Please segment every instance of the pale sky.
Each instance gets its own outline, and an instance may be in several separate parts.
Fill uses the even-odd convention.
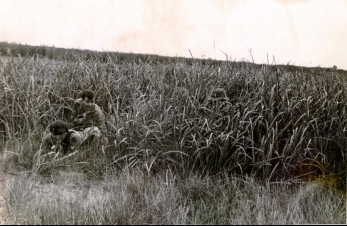
[[[271,64],[274,55],[277,64],[287,64],[312,67],[331,67],[335,65],[340,69],[347,69],[347,0],[0,0],[0,41],[14,42],[31,45],[44,45],[69,48],[87,49],[101,51],[113,51],[190,57],[189,49],[195,58],[226,59],[225,53],[233,60],[239,61],[244,60],[251,61],[250,49],[256,63],[267,63],[267,55]]]

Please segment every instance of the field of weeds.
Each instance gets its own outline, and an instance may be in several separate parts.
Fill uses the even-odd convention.
[[[321,224],[346,223],[347,75],[345,71],[320,68],[311,70],[289,66],[257,65],[244,62],[213,62],[188,61],[173,58],[165,63],[154,61],[149,57],[145,62],[137,59],[120,61],[110,56],[102,61],[96,53],[92,55],[75,54],[73,58],[45,59],[3,57],[0,67],[0,78],[2,145],[7,155],[1,170],[17,174],[4,183],[6,206],[2,213],[7,222],[14,224],[163,224]],[[86,87],[96,92],[96,102],[106,114],[109,144],[99,153],[89,146],[67,156],[42,153],[41,142],[43,132],[51,122],[57,119],[68,120],[74,101]]]

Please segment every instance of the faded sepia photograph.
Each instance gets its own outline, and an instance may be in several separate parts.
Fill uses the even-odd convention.
[[[0,225],[51,224],[97,225],[102,224],[207,224],[283,224],[347,224],[347,187],[347,0],[91,0],[0,0]]]

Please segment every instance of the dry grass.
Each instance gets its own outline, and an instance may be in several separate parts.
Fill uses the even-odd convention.
[[[169,171],[155,177],[149,177],[141,172],[113,174],[100,181],[90,181],[81,173],[73,172],[57,171],[48,178],[43,178],[37,175],[29,175],[23,174],[13,179],[8,186],[10,192],[7,201],[8,211],[5,211],[6,223],[13,224],[333,224],[344,224],[346,208],[344,197],[332,191],[313,183],[290,184],[289,182],[262,184],[250,178],[242,179],[234,177],[200,178],[193,176],[186,179],[181,179]]]

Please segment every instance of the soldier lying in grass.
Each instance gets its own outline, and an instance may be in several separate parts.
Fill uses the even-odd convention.
[[[64,155],[78,148],[83,145],[87,144],[91,144],[98,145],[103,143],[99,141],[103,139],[102,138],[101,131],[96,127],[89,127],[83,131],[79,131],[68,129],[68,125],[66,122],[59,120],[55,120],[49,127],[49,133],[44,136],[42,143],[45,150],[50,150],[58,152],[63,152]]]

